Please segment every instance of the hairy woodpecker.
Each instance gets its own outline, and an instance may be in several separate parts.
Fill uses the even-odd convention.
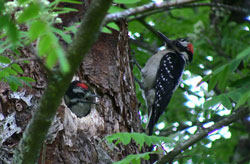
[[[89,88],[86,84],[82,83],[79,81],[72,81],[64,97],[65,104],[67,105],[67,106],[76,116],[81,118],[86,116],[90,113],[92,104],[96,104],[94,98],[98,96],[89,90]]]
[[[177,88],[182,78],[183,70],[184,72],[185,65],[191,62],[193,58],[193,47],[191,43],[186,39],[178,39],[173,41],[169,39],[162,33],[158,32],[159,36],[163,39],[166,44],[166,50],[160,51],[154,55],[146,61],[145,67],[141,71],[142,77],[142,81],[141,86],[144,91],[144,97],[147,103],[149,121],[147,126],[149,135],[152,135],[154,127],[162,113],[164,112],[166,108],[169,103],[173,93]]]

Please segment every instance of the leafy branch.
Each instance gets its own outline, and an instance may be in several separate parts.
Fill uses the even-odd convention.
[[[193,145],[202,139],[207,136],[212,132],[224,126],[228,126],[228,125],[245,116],[250,113],[249,108],[245,108],[235,112],[231,115],[226,117],[220,121],[216,123],[212,126],[207,128],[204,128],[200,130],[193,136],[189,139],[183,143],[181,143],[173,150],[168,153],[162,158],[157,162],[160,164],[171,163],[177,155],[181,154],[181,152],[185,150],[189,147]]]
[[[7,68],[11,67],[13,64],[16,64],[28,61],[33,60],[37,60],[37,58],[20,58],[12,61],[8,64],[1,68],[0,67],[0,72]],[[21,69],[19,66],[18,69]]]
[[[132,139],[139,145],[140,149],[144,146],[145,146],[144,143],[148,145],[148,146],[155,145],[160,145],[163,143],[168,143],[172,142],[172,140],[166,137],[158,136],[149,136],[144,133],[132,133],[125,132],[121,133],[116,133],[106,137],[106,140],[110,143],[111,143],[115,140],[115,144],[124,143],[122,144],[126,145],[130,144]],[[139,163],[141,158],[148,160],[150,156],[148,155],[153,154],[163,153],[161,152],[163,151],[152,151],[154,152],[149,152],[137,154],[133,154],[129,155],[125,158],[122,160],[115,163],[116,164]]]
[[[225,117],[210,127],[201,129],[189,139],[186,141],[176,146],[176,148],[171,151],[161,158],[158,162],[160,164],[170,163],[179,155],[185,150],[189,147],[200,141],[214,131],[223,127],[223,126],[227,126],[234,122],[250,113],[249,109],[247,108],[243,108],[233,113],[232,115]],[[159,144],[157,145],[161,145],[163,142],[168,143],[172,142],[172,140],[166,137],[158,136],[147,136],[146,134],[142,133],[128,133],[124,132],[126,133],[116,133],[106,137],[107,141],[111,143],[111,142],[116,141],[115,144],[122,143],[127,146],[131,142],[132,138],[139,146],[140,148],[145,145],[143,144],[145,143],[149,146]],[[140,161],[140,158],[148,159],[148,158],[150,154],[154,154],[161,153],[158,151],[154,151],[156,152],[152,152],[134,155],[127,156],[126,158],[121,161],[117,162],[117,163],[121,164],[125,163],[129,163],[133,161],[137,161],[136,162]]]

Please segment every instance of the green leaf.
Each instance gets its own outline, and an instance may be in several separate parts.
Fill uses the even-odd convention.
[[[16,83],[11,82],[9,82],[10,89],[15,92],[16,90],[17,92],[18,86]]]
[[[38,52],[39,56],[43,56],[47,53],[54,49],[54,47],[52,50],[52,44],[53,46],[56,41],[52,33],[49,32],[47,33],[42,36],[41,37],[38,43]]]
[[[223,93],[224,91],[227,86],[228,77],[230,72],[229,71],[229,66],[226,66],[224,70],[217,75],[216,77],[218,77],[218,87]]]
[[[250,55],[250,47],[249,47],[245,49],[237,55],[236,59],[242,59]]]
[[[124,145],[128,145],[130,143],[131,139],[131,135],[128,134],[130,133],[120,133],[119,137],[121,138],[119,138]]]
[[[247,91],[246,93],[242,95],[237,103],[236,108],[237,109],[238,108],[247,102],[250,97],[250,91]]]
[[[0,24],[0,29],[1,29],[7,25],[8,25],[9,21],[9,17],[6,15],[1,16],[0,14],[0,21],[1,19]]]
[[[29,77],[20,77],[20,81],[21,79],[25,84],[31,88],[32,88],[32,85],[31,87],[30,82],[35,82],[35,80]]]
[[[8,75],[9,77],[9,73],[4,70],[3,70],[1,71],[0,72],[0,79],[3,78],[7,77]]]
[[[132,164],[140,162],[141,157],[142,158],[146,160],[148,160],[150,156],[148,155],[153,154],[159,153],[157,152],[145,152],[147,153],[137,154],[131,154],[127,156],[127,157],[120,161],[116,162],[113,163],[116,164],[125,164],[134,163]]]
[[[69,34],[65,34],[64,31],[61,30],[56,28],[52,28],[52,31],[60,35],[64,41],[68,43],[68,44],[72,42],[71,36]]]
[[[204,109],[208,109],[219,103],[221,100],[220,96],[216,96],[212,97],[212,99],[207,101],[203,104]]]
[[[229,69],[230,71],[231,72],[235,71],[238,66],[241,62],[241,60],[233,60],[230,64],[229,68],[231,69]]]
[[[29,77],[23,77],[25,76],[19,78],[22,80],[28,82],[36,82],[34,79]]]
[[[9,67],[8,67],[4,69],[8,74],[13,75],[17,75],[17,72]]]
[[[146,135],[144,134],[139,135],[136,133],[132,133],[131,136],[136,143],[139,144],[140,148],[141,149],[144,144],[145,140],[144,139]]]
[[[204,159],[204,164],[212,164],[216,163],[213,159],[212,157],[208,157]]]
[[[114,13],[123,11],[125,10],[121,8],[116,6],[111,6],[109,9],[108,13]]]
[[[131,4],[139,2],[141,0],[114,0],[114,3],[129,4]]]
[[[2,0],[0,2],[0,11],[3,11],[4,9],[4,1]]]
[[[59,60],[61,71],[65,73],[69,71],[70,70],[68,61],[67,60],[64,52],[62,48],[58,45],[58,48],[56,49],[56,53]]]
[[[214,89],[215,85],[216,85],[218,80],[218,76],[217,75],[213,75],[209,82],[208,87],[208,92],[209,92]]]
[[[233,101],[238,102],[242,94],[236,91],[231,91],[233,92],[229,92],[228,95]]]
[[[34,40],[38,38],[38,37],[46,32],[47,25],[46,22],[45,22],[41,20],[36,20],[32,22],[29,30],[28,33],[32,41],[33,40]]]
[[[8,57],[2,56],[0,54],[0,63],[9,64],[11,61]]]
[[[230,87],[237,87],[247,85],[249,82],[250,84],[250,75],[247,76],[240,79],[234,80],[236,81],[231,82]]]
[[[74,35],[77,31],[77,28],[76,28],[78,25],[78,23],[76,23],[68,27],[65,27],[65,31],[69,31],[74,33]]]
[[[228,109],[232,109],[232,104],[227,96],[223,94],[223,95],[220,96],[222,105],[226,107]]]
[[[73,12],[77,12],[78,10],[77,9],[64,7],[65,8],[53,8],[57,11],[54,11],[54,13],[59,14],[63,14]]]
[[[19,73],[21,73],[22,75],[23,71],[22,69],[19,65],[15,63],[11,65],[12,68]]]
[[[16,44],[16,43],[19,39],[19,34],[18,30],[16,26],[16,24],[15,24],[11,21],[10,20],[7,26],[7,34],[9,37],[12,43]]]
[[[250,56],[250,47],[249,47],[245,49],[240,53],[239,53],[235,59],[228,63],[214,70],[212,74],[212,77],[224,70],[225,70],[225,69],[228,65],[230,69],[229,68],[230,72],[236,71],[235,70],[238,66],[240,64],[241,60]],[[204,77],[203,80],[203,81],[207,81],[211,75],[208,75]]]
[[[20,4],[23,4],[29,1],[30,0],[18,0],[19,5]]]
[[[6,79],[8,83],[9,84],[12,91],[17,91],[19,85],[20,86],[22,87],[23,86],[21,81],[19,80],[20,79],[14,76],[9,76],[7,77],[6,78]]]
[[[50,69],[52,69],[54,65],[55,65],[57,61],[57,57],[56,50],[54,49],[52,49],[47,56],[46,61],[46,66]]]
[[[106,137],[107,141],[110,143],[116,140],[117,140],[117,143],[119,143],[121,142],[126,145],[133,139],[136,143],[140,145],[140,147],[144,145],[144,141],[147,145],[151,146],[153,144],[161,144],[163,142],[172,142],[172,140],[166,137],[153,136],[149,136],[143,133],[116,133]]]
[[[82,1],[72,0],[60,0],[60,3],[65,2],[65,3],[78,4],[83,4],[83,2]]]
[[[23,10],[23,13],[19,16],[18,21],[20,23],[22,23],[33,18],[37,17],[39,13],[40,9],[40,5],[37,3],[31,3],[28,7]]]
[[[102,30],[103,33],[107,33],[112,34],[111,30],[107,29],[109,28],[103,27]]]
[[[116,23],[112,22],[110,23],[108,23],[107,26],[118,31],[120,30]]]
[[[194,163],[198,163],[202,160],[201,155],[192,155],[192,162]]]

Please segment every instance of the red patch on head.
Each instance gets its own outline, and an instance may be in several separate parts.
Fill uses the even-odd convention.
[[[77,83],[77,86],[83,88],[84,89],[88,89],[88,86],[86,84],[82,83]]]
[[[190,43],[188,45],[189,52],[190,50],[193,54],[194,49],[193,45]]]

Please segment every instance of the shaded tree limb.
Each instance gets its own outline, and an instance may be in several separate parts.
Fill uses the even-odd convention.
[[[250,11],[248,9],[239,7],[232,6],[224,4],[218,3],[195,3],[191,4],[187,4],[182,6],[182,7],[180,5],[181,9],[183,7],[207,7],[207,6],[212,7],[223,8],[228,9],[230,10],[239,12],[244,13],[250,13]]]
[[[186,141],[177,145],[175,149],[171,151],[166,155],[158,161],[158,164],[172,163],[172,162],[177,155],[181,154],[181,152],[182,152],[202,139],[207,136],[214,131],[224,126],[227,126],[233,122],[245,116],[250,113],[249,109],[247,108],[243,108],[245,109],[241,109],[235,112],[231,115],[226,117],[220,121],[216,123],[212,126],[207,128],[204,128],[200,130],[194,135],[189,139]]]
[[[154,28],[145,21],[145,19],[141,18],[137,20],[139,21],[139,22],[150,31],[152,32],[150,33],[152,33],[156,36],[161,40],[162,40],[159,36],[159,35],[156,29]]]
[[[34,115],[27,127],[20,142],[14,155],[14,159],[13,163],[24,164],[32,164],[36,163],[40,153],[40,151],[47,133],[56,113],[58,107],[65,92],[69,85],[74,74],[77,70],[81,63],[85,55],[90,49],[96,40],[98,36],[103,20],[112,1],[113,0],[93,0],[86,13],[85,14],[81,24],[73,41],[67,52],[67,58],[71,69],[68,73],[62,74],[60,68],[56,68],[54,72],[48,76],[48,86],[41,100],[37,110]]]
[[[129,42],[133,44],[146,50],[150,52],[152,56],[154,54],[158,51],[158,48],[153,46],[148,43],[138,40],[134,39],[130,39]]]
[[[167,8],[177,6],[183,5],[189,3],[197,2],[201,0],[183,0],[179,2],[163,2],[159,4],[157,3],[151,3],[141,6],[135,8],[131,8],[118,13],[108,14],[105,18],[104,22],[106,23],[114,21],[117,21],[128,17],[133,15],[140,14],[142,13],[151,11],[156,9]]]
[[[224,4],[218,3],[194,3],[199,1],[201,0],[184,0],[180,2],[163,2],[159,4],[155,3],[151,3],[141,6],[134,8],[128,9],[124,11],[107,15],[105,19],[105,21],[106,23],[123,19],[127,18],[130,16],[135,16],[130,18],[129,17],[128,21],[132,21],[133,20],[138,19],[161,12],[165,11],[168,9],[188,8],[201,7],[210,7],[225,8],[234,11],[245,13],[250,13],[250,12],[248,9],[239,7],[236,7]]]

